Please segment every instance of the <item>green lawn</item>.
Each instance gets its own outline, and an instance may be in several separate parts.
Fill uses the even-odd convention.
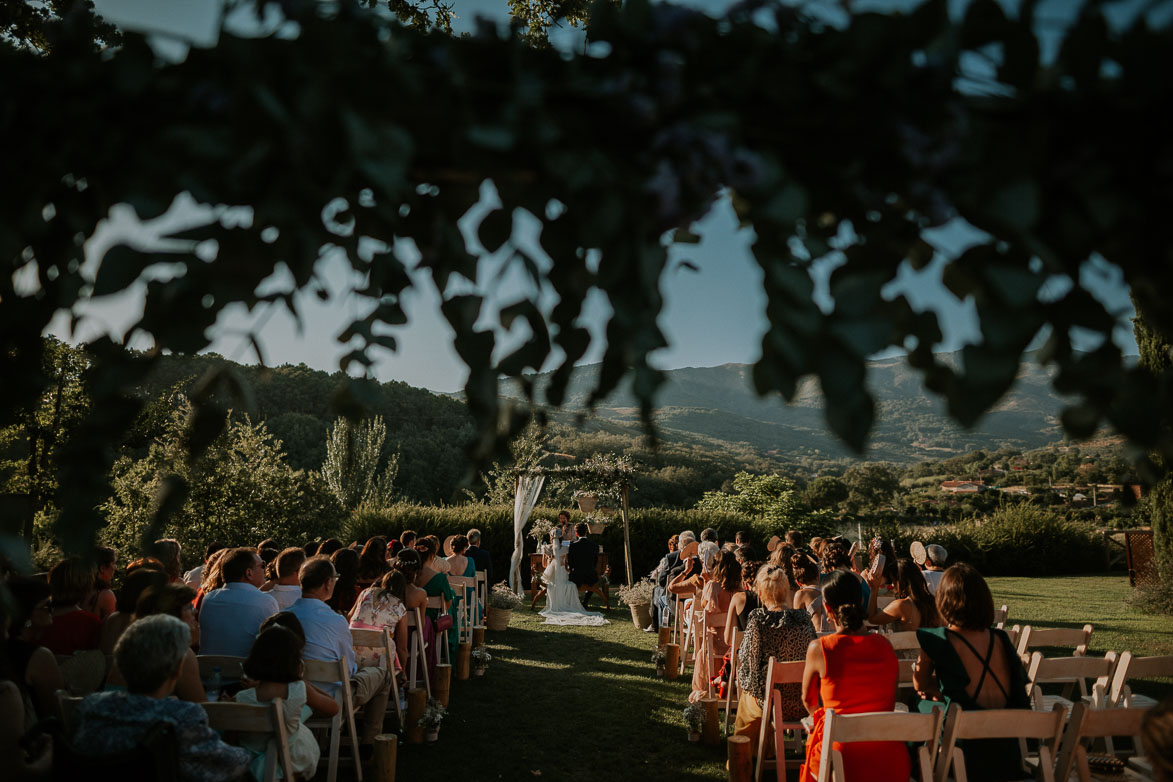
[[[482,780],[639,780],[671,782],[726,779],[724,750],[688,743],[681,712],[687,701],[688,682],[657,679],[649,656],[656,636],[635,630],[627,608],[619,606],[606,613],[612,624],[602,628],[542,627],[540,616],[524,607],[514,612],[510,629],[486,635],[494,659],[485,677],[454,683],[449,712],[436,745],[400,746],[398,776],[407,780],[449,778],[463,782]],[[1094,625],[1093,653],[1128,650],[1144,655],[1173,653],[1173,618],[1140,615],[1124,605],[1129,589],[1124,577],[998,578],[989,580],[997,605],[1008,603],[1011,623],[1065,626]],[[1136,688],[1151,695],[1173,694],[1173,686],[1160,684]]]

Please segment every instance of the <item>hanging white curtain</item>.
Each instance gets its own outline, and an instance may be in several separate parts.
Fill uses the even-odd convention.
[[[515,546],[511,559],[509,582],[510,587],[519,597],[523,592],[521,581],[520,566],[523,555],[524,541],[523,530],[536,504],[545,480],[545,475],[522,475],[518,482],[515,495],[514,516],[514,542]]]

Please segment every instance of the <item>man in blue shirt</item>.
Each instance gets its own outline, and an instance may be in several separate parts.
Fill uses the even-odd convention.
[[[299,572],[302,597],[287,609],[301,621],[306,641],[302,659],[328,661],[346,660],[350,673],[354,700],[357,705],[365,705],[365,719],[361,739],[365,743],[373,742],[374,736],[382,732],[382,725],[389,698],[391,681],[387,669],[375,667],[358,668],[348,622],[344,616],[332,610],[326,603],[332,595],[338,577],[332,563],[326,556],[315,556],[304,563]],[[337,693],[340,682],[313,682],[330,694]]]
[[[199,617],[201,654],[247,657],[263,620],[281,610],[273,597],[258,588],[264,583],[264,564],[255,550],[250,548],[237,548],[226,554],[222,564],[222,572],[226,586],[206,594],[201,602]]]

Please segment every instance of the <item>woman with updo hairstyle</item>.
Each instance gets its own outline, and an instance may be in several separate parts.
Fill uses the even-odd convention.
[[[802,660],[809,644],[817,635],[806,610],[791,608],[791,595],[788,578],[783,567],[766,564],[759,571],[753,584],[761,606],[749,612],[745,624],[745,634],[739,650],[738,680],[739,698],[734,733],[748,737],[751,744],[751,754],[756,754],[766,696],[766,678],[769,659],[773,657],[781,662]],[[804,713],[799,684],[782,685],[782,706],[784,720],[796,720]]]
[[[914,667],[913,684],[921,700],[917,707],[923,714],[956,702],[966,711],[986,709],[1032,708],[1026,692],[1027,673],[1008,635],[1002,630],[990,627],[994,621],[993,597],[983,577],[971,566],[961,563],[945,571],[938,585],[935,604],[943,626],[917,629],[917,638],[921,649]],[[957,745],[966,753],[968,777],[976,782],[1021,778],[1021,756],[1018,741],[1014,739],[960,740]]]
[[[817,632],[822,632],[826,623],[826,616],[823,604],[818,561],[808,552],[800,549],[791,558],[791,571],[798,586],[794,593],[792,600],[793,608],[807,611]]]
[[[834,632],[811,642],[807,650],[802,689],[805,704],[813,719],[813,726],[808,736],[806,762],[800,771],[799,782],[813,782],[822,757],[825,709],[833,709],[839,714],[894,711],[898,677],[898,661],[890,643],[882,635],[865,633],[860,581],[853,573],[837,571],[823,585],[824,607]],[[845,778],[873,782],[907,782],[910,775],[909,755],[903,742],[867,742],[841,745]]]
[[[452,616],[453,627],[448,633],[448,643],[450,647],[451,659],[455,659],[460,635],[455,631],[458,618],[456,614],[458,597],[449,583],[445,572],[441,572],[437,566],[440,561],[437,557],[439,542],[435,536],[427,535],[417,541],[416,548],[420,555],[422,566],[417,581],[429,597],[440,596],[444,606],[443,610],[432,608],[427,609],[426,614],[434,623],[443,612]]]
[[[742,561],[739,557],[740,567],[741,590],[734,594],[730,602],[724,635],[725,645],[732,645],[734,638],[734,629],[744,632],[748,615],[762,604],[756,591],[755,580],[759,571],[764,567],[764,563],[747,558]]]

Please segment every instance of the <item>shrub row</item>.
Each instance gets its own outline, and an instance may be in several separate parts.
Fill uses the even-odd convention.
[[[1102,543],[1091,526],[1068,521],[1045,509],[1022,505],[1003,508],[984,518],[933,527],[906,527],[893,523],[864,531],[892,538],[900,555],[905,555],[912,540],[943,545],[949,552],[951,563],[965,560],[989,576],[1065,575],[1103,571],[1104,561]],[[341,534],[344,541],[363,541],[377,534],[395,538],[404,528],[434,534],[441,538],[477,527],[493,559],[495,579],[506,579],[513,546],[512,507],[475,505],[437,507],[401,503],[383,510],[357,512],[345,524]],[[721,541],[732,540],[737,530],[749,530],[764,557],[764,540],[785,531],[767,527],[767,522],[737,513],[651,508],[631,510],[630,527],[633,573],[637,579],[651,570],[665,553],[667,538],[688,528],[699,534],[706,527],[716,528]],[[625,581],[623,528],[617,514],[602,534],[592,536],[610,555],[613,584]],[[560,508],[537,507],[530,519],[555,519]],[[527,554],[536,551],[537,541],[526,535],[523,548]],[[522,578],[528,584],[528,556],[522,561]],[[572,520],[579,521],[583,515],[572,509]]]

